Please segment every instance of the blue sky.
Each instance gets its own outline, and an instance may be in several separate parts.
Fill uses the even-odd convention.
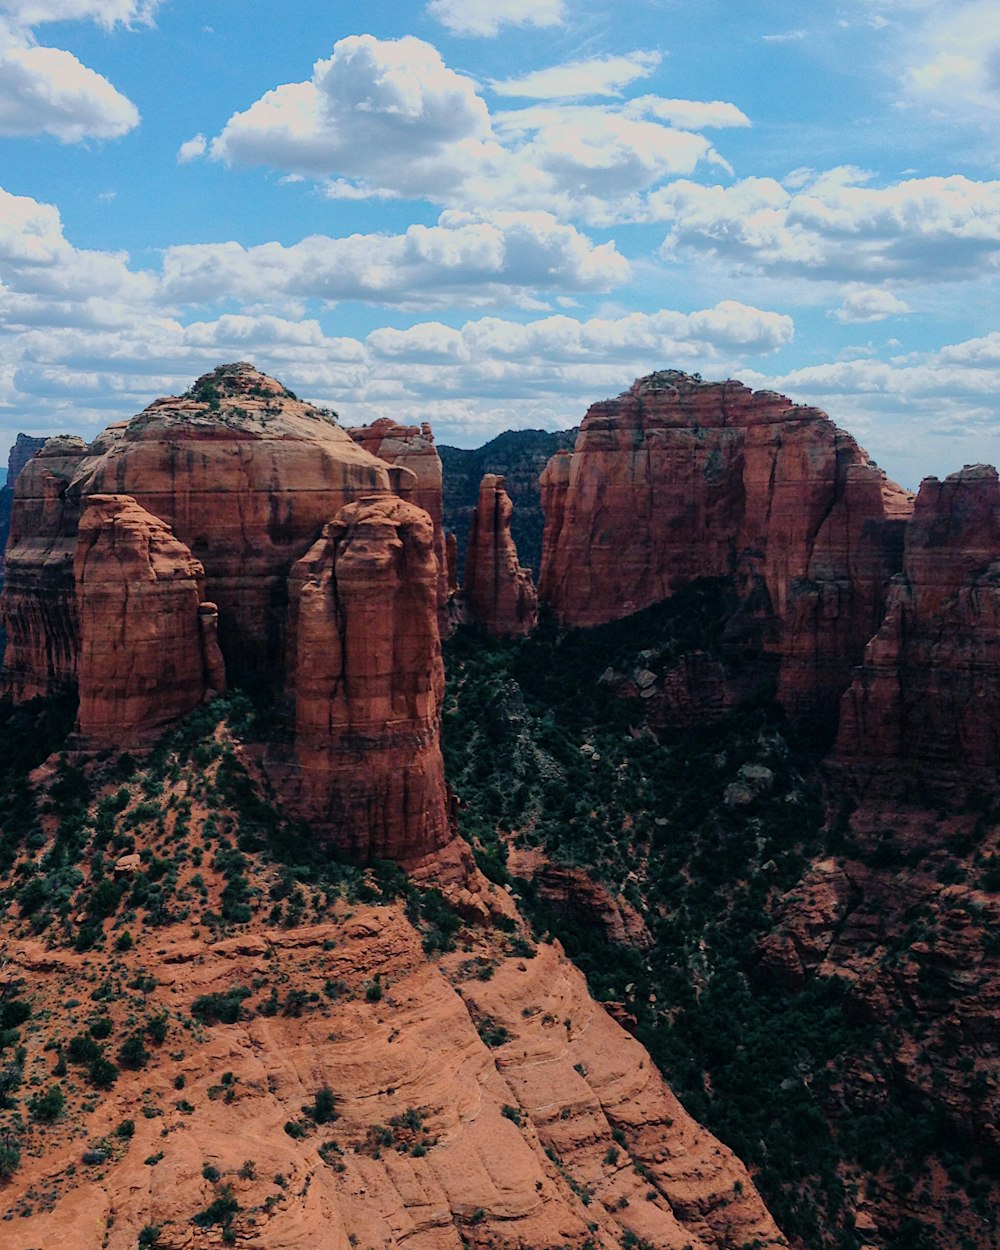
[[[1000,461],[1000,330],[997,295],[1000,260],[1000,10],[993,0],[848,0],[823,5],[713,0],[426,0],[355,6],[297,0],[281,5],[231,0],[0,0],[0,443],[19,431],[94,433],[225,360],[250,359],[306,397],[335,407],[351,425],[383,416],[432,422],[439,441],[475,446],[505,428],[573,425],[592,401],[620,392],[636,375],[671,366],[770,387],[824,408],[904,484],[979,460]]]

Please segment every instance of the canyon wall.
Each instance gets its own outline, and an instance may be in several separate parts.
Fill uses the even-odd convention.
[[[731,577],[742,601],[740,629],[752,631],[761,650],[779,658],[778,696],[794,719],[831,715],[881,617],[888,580],[900,568],[902,530],[911,507],[911,495],[887,479],[855,442],[817,409],[798,406],[771,391],[754,392],[737,382],[707,383],[670,370],[638,380],[623,396],[590,407],[573,452],[559,454],[548,464],[541,481],[546,524],[539,592],[566,625],[591,626],[627,615],[663,599],[698,577]]]
[[[866,648],[862,664],[843,700],[834,760],[850,765],[860,777],[947,790],[959,777],[964,790],[972,779],[994,781],[1000,762],[1000,484],[995,468],[976,464],[940,480],[928,477],[921,485],[906,533],[903,572],[893,580],[884,621]]]
[[[464,591],[467,604],[473,618],[491,634],[498,637],[510,637],[529,634],[537,623],[537,598],[530,571],[521,566],[511,532],[512,503],[504,488],[504,477],[488,474],[482,480],[471,526],[465,569]]]

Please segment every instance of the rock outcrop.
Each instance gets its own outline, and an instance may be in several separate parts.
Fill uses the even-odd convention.
[[[6,555],[0,614],[7,636],[3,675],[3,689],[17,701],[62,692],[75,684],[79,639],[73,567],[81,505],[79,493],[68,490],[76,475],[94,459],[87,444],[78,437],[60,436],[47,440],[42,450],[26,464],[15,485]]]
[[[132,420],[110,426],[90,447],[78,439],[53,438],[31,462],[15,488],[4,611],[9,638],[5,682],[17,698],[42,693],[75,680],[76,628],[72,568],[78,519],[90,494],[127,494],[152,515],[162,520],[202,564],[219,617],[218,640],[230,674],[258,684],[262,679],[280,690],[283,673],[288,572],[339,508],[365,492],[390,489],[390,469],[358,446],[331,416],[297,400],[278,382],[244,363],[222,367],[200,378],[185,396],[157,400]],[[396,475],[409,485],[412,476],[402,467]]]
[[[435,445],[431,426],[425,422],[418,426],[404,426],[385,417],[367,426],[350,428],[346,431],[356,442],[372,455],[392,466],[398,466],[413,475],[411,480],[406,473],[393,483],[393,490],[402,497],[427,512],[434,526],[434,549],[439,568],[438,605],[439,625],[443,635],[450,629],[448,609],[449,589],[445,531],[443,521],[443,496],[442,463]]]
[[[511,637],[529,634],[537,623],[537,598],[530,571],[521,567],[511,533],[512,503],[504,488],[504,478],[487,473],[480,484],[478,504],[473,516],[465,569],[464,592],[472,617],[494,636]]]
[[[412,861],[443,845],[452,836],[440,745],[440,721],[444,679],[437,619],[439,574],[432,521],[426,512],[392,495],[371,495],[342,509],[291,573],[289,595],[291,600],[289,678],[294,681],[294,764],[274,769],[286,807],[309,819],[315,832],[362,860],[389,858]]]
[[[46,437],[39,437],[18,433],[16,440],[9,452],[6,485],[12,489],[21,472],[32,457],[41,451],[47,441]]]
[[[622,617],[657,602],[699,577],[731,576],[742,600],[740,630],[754,629],[761,651],[779,657],[778,695],[796,720],[833,711],[868,641],[880,623],[888,580],[900,568],[902,530],[912,502],[909,494],[888,480],[851,438],[819,410],[796,405],[771,391],[754,392],[737,382],[705,383],[672,370],[641,379],[619,398],[591,406],[572,454],[553,457],[541,480],[546,523],[540,593],[566,624],[586,627]]]
[[[80,636],[78,671],[80,732],[93,747],[128,747],[156,736],[163,728],[198,705],[207,693],[206,649],[214,666],[213,685],[224,690],[224,675],[213,653],[210,627],[203,633],[201,622],[204,570],[187,547],[175,538],[168,527],[127,496],[91,495],[79,524],[74,565],[74,576]]]
[[[835,760],[850,765],[859,776],[911,786],[914,781],[943,793],[958,777],[964,793],[972,782],[994,780],[1000,767],[1000,481],[994,468],[977,464],[940,480],[930,477],[922,483],[906,533],[903,570],[893,581],[884,622],[865,650],[863,662],[843,700]]]

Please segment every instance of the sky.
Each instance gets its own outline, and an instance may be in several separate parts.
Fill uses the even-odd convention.
[[[366,5],[311,0],[0,0],[0,446],[19,432],[94,434],[221,363],[245,358],[355,426],[382,416],[432,423],[439,442],[475,447],[506,428],[568,428],[597,402],[653,370],[672,367],[776,390],[825,409],[905,486],[977,461],[1000,462],[1000,7],[995,0],[744,0],[386,0]]]

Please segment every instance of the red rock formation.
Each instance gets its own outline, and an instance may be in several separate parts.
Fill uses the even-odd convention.
[[[386,418],[380,418],[368,426],[349,428],[346,432],[371,454],[389,464],[409,470],[414,476],[413,482],[393,483],[393,489],[402,497],[429,513],[434,526],[434,549],[439,568],[438,605],[440,627],[443,635],[450,629],[447,605],[449,597],[448,567],[443,519],[442,466],[430,425],[425,422],[418,426],[404,426]]]
[[[47,440],[45,437],[36,437],[18,433],[15,443],[10,450],[8,458],[8,467],[6,485],[12,488],[24,467],[32,457],[42,450]]]
[[[74,567],[80,642],[78,670],[80,731],[89,744],[96,747],[126,747],[147,740],[202,702],[206,689],[205,661],[199,608],[203,595],[204,572],[202,566],[161,520],[150,515],[128,496],[91,495],[79,523]]]
[[[467,602],[473,616],[492,635],[503,637],[529,634],[537,623],[537,599],[530,571],[520,566],[510,530],[512,504],[504,488],[504,478],[488,473],[481,481],[478,505],[473,516],[466,562],[464,589]]]
[[[770,392],[753,392],[738,382],[704,383],[671,371],[641,379],[617,399],[593,405],[586,416],[573,454],[555,456],[541,478],[547,521],[539,593],[568,625],[593,625],[626,615],[659,601],[696,577],[733,576],[749,615],[756,618],[763,647],[781,658],[779,696],[794,717],[833,707],[881,618],[886,583],[899,564],[900,532],[909,508],[910,495],[888,480],[850,436],[836,429],[825,414]]]
[[[79,639],[73,571],[80,503],[78,495],[68,493],[73,476],[90,460],[88,447],[80,438],[65,436],[50,439],[20,473],[14,491],[0,611],[8,640],[4,658],[3,689],[17,701],[55,693],[75,683]]]
[[[219,608],[218,640],[230,674],[254,681],[269,680],[280,689],[285,648],[286,581],[291,565],[307,551],[326,523],[342,506],[361,494],[390,488],[390,469],[361,448],[328,415],[295,399],[280,383],[243,363],[221,367],[199,379],[185,397],[159,399],[130,421],[112,426],[88,449],[80,440],[51,440],[27,468],[15,491],[4,612],[11,644],[6,663],[8,688],[18,697],[28,697],[74,679],[76,636],[72,565],[77,519],[88,494],[130,494],[145,510],[164,521],[204,565],[209,592]],[[401,467],[396,476],[410,480],[408,471]]]
[[[863,662],[843,700],[835,760],[852,765],[862,775],[873,773],[945,787],[961,773],[964,788],[980,773],[994,775],[1000,764],[1000,482],[994,468],[977,464],[941,480],[929,478],[922,483],[906,533],[903,572],[893,581],[884,622],[866,649]]]
[[[362,860],[388,857],[403,861],[415,860],[445,843],[451,836],[439,736],[444,679],[437,619],[438,570],[431,517],[413,505],[388,494],[367,496],[341,510],[294,569],[290,581],[290,679],[294,676],[295,712],[294,766],[275,770],[286,806],[308,818],[315,832]]]

